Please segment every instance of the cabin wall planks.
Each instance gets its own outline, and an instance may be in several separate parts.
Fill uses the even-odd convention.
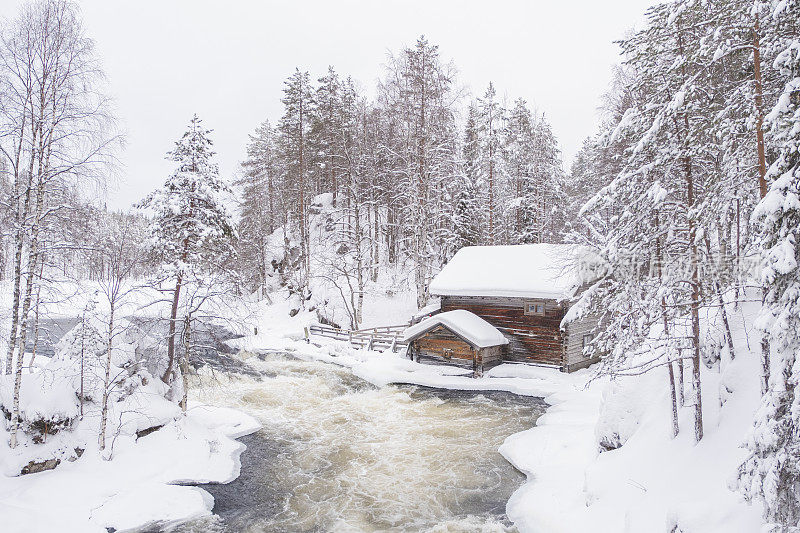
[[[505,360],[521,362],[534,362],[561,366],[564,361],[564,339],[560,327],[565,311],[565,307],[553,300],[545,300],[545,315],[526,315],[524,306],[528,299],[516,298],[463,297],[442,297],[442,312],[458,309],[465,309],[479,316],[497,328],[509,339],[510,343],[502,355]]]
[[[569,372],[583,368],[599,360],[599,356],[586,357],[583,352],[584,346],[584,337],[589,336],[593,338],[597,333],[599,322],[597,316],[588,316],[571,322],[567,325],[565,339],[565,370]]]
[[[440,325],[410,341],[409,346],[409,356],[418,361],[440,364],[449,364],[473,369],[475,377],[481,376],[485,370],[502,363],[503,351],[503,346],[492,346],[480,348],[472,345],[447,328]]]

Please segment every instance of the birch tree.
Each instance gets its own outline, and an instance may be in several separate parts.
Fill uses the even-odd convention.
[[[2,31],[0,46],[0,92],[3,102],[0,106],[0,150],[12,178],[11,198],[14,242],[11,318],[11,327],[4,372],[16,374],[11,430],[11,446],[16,446],[19,421],[19,393],[29,317],[37,288],[35,282],[42,256],[42,227],[62,206],[50,203],[52,193],[71,181],[94,177],[111,162],[111,153],[119,138],[113,134],[113,120],[108,111],[108,102],[102,91],[102,73],[96,62],[92,41],[85,36],[76,4],[62,0],[44,0],[24,5],[19,16]]]

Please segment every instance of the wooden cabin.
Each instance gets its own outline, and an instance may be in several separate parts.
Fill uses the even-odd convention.
[[[480,376],[486,370],[501,363],[504,350],[510,341],[499,330],[481,318],[468,311],[462,310],[454,310],[447,312],[435,314],[410,327],[404,332],[403,341],[408,343],[408,356],[418,362],[446,363],[471,368],[475,377]]]
[[[590,357],[585,349],[597,332],[598,322],[594,316],[571,321],[562,327],[564,316],[586,282],[592,279],[592,270],[598,263],[579,247],[571,245],[531,244],[532,245],[466,247],[461,249],[430,283],[430,295],[441,297],[441,314],[460,310],[470,312],[496,328],[509,342],[501,348],[501,362],[532,363],[559,367],[563,371],[570,372],[587,366],[597,361],[598,357]]]

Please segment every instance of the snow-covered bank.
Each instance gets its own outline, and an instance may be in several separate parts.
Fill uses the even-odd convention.
[[[112,343],[108,345],[108,312],[101,304],[95,305],[91,283],[88,288],[75,285],[74,300],[55,307],[43,327],[64,325],[66,332],[53,327],[47,340],[39,343],[40,354],[31,365],[32,353],[24,354],[17,395],[15,374],[0,375],[0,413],[6,418],[0,428],[0,529],[4,533],[52,531],[83,532],[136,529],[174,523],[210,514],[214,500],[202,489],[181,484],[230,481],[239,475],[239,456],[245,447],[235,439],[261,427],[253,418],[238,411],[192,403],[184,415],[170,389],[159,377],[164,373],[159,357],[161,336],[151,325],[159,323],[150,315],[141,313],[129,319],[117,316]],[[19,404],[18,446],[10,447],[14,405]],[[150,295],[117,308],[122,313],[134,313]],[[9,327],[7,317],[0,316],[0,329]],[[104,450],[99,447],[99,435],[104,434]],[[6,288],[0,286],[0,302]],[[154,306],[147,309],[159,316]]]
[[[707,409],[706,435],[700,444],[695,444],[691,430],[693,420],[689,405],[682,410],[680,420],[683,431],[676,439],[671,439],[669,423],[669,400],[665,393],[666,369],[659,369],[644,378],[626,378],[627,383],[593,383],[585,390],[560,392],[545,398],[551,406],[532,429],[509,437],[499,451],[529,476],[529,482],[513,495],[508,505],[508,514],[522,531],[572,532],[581,531],[606,532],[755,532],[762,526],[761,509],[748,504],[728,486],[744,456],[740,446],[751,423],[754,403],[746,394],[735,395],[724,406],[725,416],[719,416],[717,388],[708,386],[704,393]],[[599,440],[616,431],[624,432],[624,445],[614,450],[601,452]],[[740,368],[728,368],[728,375],[745,375],[749,361],[742,361]],[[714,381],[710,375],[706,383]]]
[[[235,410],[195,404],[190,406],[185,417],[180,417],[159,430],[138,439],[134,436],[119,436],[115,443],[113,459],[104,461],[96,449],[87,449],[77,461],[63,463],[54,470],[17,477],[0,476],[0,515],[3,521],[2,531],[11,533],[51,531],[68,532],[106,532],[108,528],[126,530],[161,524],[175,523],[210,514],[214,499],[204,490],[182,484],[212,482],[227,483],[239,475],[239,456],[245,447],[234,439],[258,429],[259,425],[253,418]],[[5,448],[0,455],[4,456],[11,452]],[[8,441],[4,433],[0,442]]]

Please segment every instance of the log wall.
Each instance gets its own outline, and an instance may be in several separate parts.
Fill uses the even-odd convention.
[[[483,371],[502,363],[503,350],[501,346],[495,346],[483,348],[475,348],[467,342],[443,326],[439,326],[412,341],[409,346],[410,356],[418,361],[449,364],[471,368],[475,371],[476,376],[482,375]]]
[[[509,339],[510,343],[502,355],[505,360],[520,362],[534,362],[562,366],[564,362],[564,339],[559,325],[565,313],[565,307],[553,300],[546,300],[545,316],[525,315],[524,304],[530,299],[514,298],[457,297],[442,297],[442,312],[463,309],[481,317],[499,330]]]
[[[473,352],[472,348],[468,343],[461,339],[445,328],[439,326],[414,341],[416,348],[421,356],[433,356],[442,357],[446,359],[454,359],[465,360],[472,364],[473,356]]]

